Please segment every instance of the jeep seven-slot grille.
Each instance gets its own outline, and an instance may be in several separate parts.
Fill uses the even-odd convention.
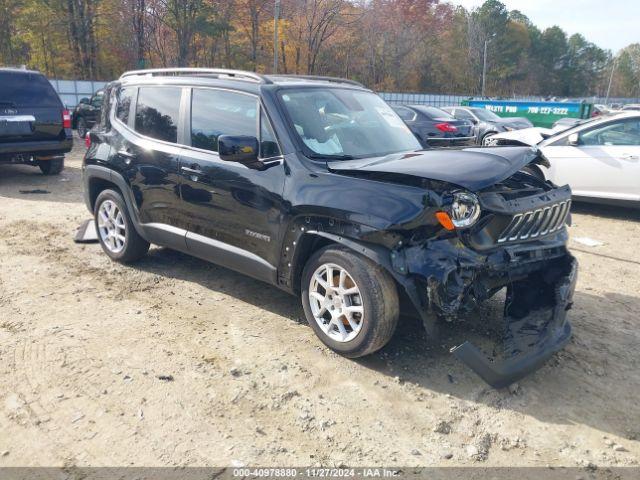
[[[543,236],[554,232],[563,228],[570,210],[571,201],[567,200],[562,202],[534,210],[521,213],[514,216],[509,224],[499,237],[498,242],[499,243],[530,239]]]

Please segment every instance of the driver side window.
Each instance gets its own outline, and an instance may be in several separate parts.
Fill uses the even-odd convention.
[[[197,148],[214,152],[218,152],[218,137],[222,135],[236,135],[257,137],[257,122],[258,102],[256,96],[215,89],[201,89],[195,88],[192,92],[191,123],[191,145]]]
[[[636,119],[630,119],[624,121],[614,122],[599,126],[584,132],[580,134],[579,141],[579,145],[592,146],[619,146],[640,145],[640,121]]]

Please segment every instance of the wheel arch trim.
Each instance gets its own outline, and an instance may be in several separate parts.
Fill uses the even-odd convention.
[[[93,214],[93,203],[91,197],[91,184],[93,180],[98,179],[112,184],[118,188],[126,204],[127,210],[131,217],[132,222],[137,232],[144,238],[146,238],[141,224],[138,210],[129,185],[121,174],[103,166],[97,165],[85,165],[83,170],[85,202],[89,211]]]

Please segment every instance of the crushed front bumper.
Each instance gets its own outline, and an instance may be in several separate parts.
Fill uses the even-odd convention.
[[[405,249],[400,256],[396,251],[394,267],[415,274],[404,285],[407,293],[420,314],[428,334],[432,337],[438,336],[440,317],[455,321],[456,316],[471,312],[478,304],[494,295],[502,288],[507,288],[504,312],[502,348],[491,359],[469,340],[451,348],[451,352],[494,388],[505,387],[540,367],[551,355],[565,346],[571,337],[571,327],[566,317],[572,305],[577,276],[577,262],[564,246],[566,234],[562,233],[552,241],[539,242],[533,247],[507,247],[486,255],[477,253],[456,242],[439,241],[431,243],[428,248],[418,246]]]
[[[548,293],[548,289],[544,288],[538,290],[534,296],[526,289],[527,285],[519,285],[510,286],[505,307],[505,358],[499,361],[492,361],[474,345],[468,341],[451,349],[452,353],[469,367],[493,388],[501,388],[509,385],[537,369],[556,352],[563,348],[570,339],[572,331],[571,326],[567,319],[567,310],[571,308],[577,277],[577,262],[572,256],[567,271],[556,279],[553,285],[553,301],[548,304],[548,298],[538,298]],[[519,312],[514,312],[513,305],[518,305]]]

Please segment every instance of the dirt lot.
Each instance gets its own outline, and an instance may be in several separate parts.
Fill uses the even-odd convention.
[[[270,286],[167,249],[153,248],[147,258],[131,268],[110,262],[97,244],[80,246],[71,241],[76,227],[89,216],[82,201],[80,163],[83,147],[78,144],[61,176],[45,178],[37,169],[21,166],[0,166],[0,466],[241,465],[520,465],[537,466],[638,465],[640,460],[640,270],[640,212],[578,205],[575,212],[571,246],[582,265],[572,318],[575,334],[569,346],[512,390],[492,390],[442,348],[428,348],[420,325],[404,318],[392,342],[379,353],[360,361],[346,360],[323,348],[305,322],[297,300]],[[585,236],[604,242],[602,246],[588,247],[574,240]]]

